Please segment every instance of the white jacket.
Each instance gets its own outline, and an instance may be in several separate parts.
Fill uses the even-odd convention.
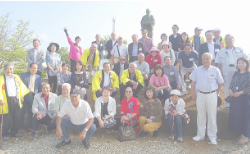
[[[182,114],[186,112],[185,109],[185,103],[183,99],[181,98],[179,98],[179,99],[175,108],[176,108],[177,113],[178,113]],[[173,103],[170,98],[166,100],[165,103],[164,107],[166,118],[167,120],[167,115],[169,111],[170,111],[172,107],[169,105],[173,104]]]
[[[109,100],[107,108],[108,112],[108,114],[112,116],[113,118],[116,113],[116,102],[114,98],[110,97],[109,96]],[[102,95],[101,97],[97,98],[95,102],[95,109],[94,116],[96,117],[101,116],[101,103],[104,103]]]

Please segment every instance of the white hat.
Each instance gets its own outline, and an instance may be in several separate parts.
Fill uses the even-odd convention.
[[[122,38],[123,40],[122,36],[118,36],[118,39]]]
[[[218,28],[216,28],[215,27],[214,32],[220,32],[222,31]]]
[[[170,95],[174,95],[181,96],[181,92],[179,90],[175,89],[171,91],[170,94]]]
[[[169,43],[167,41],[163,41],[162,43],[162,47],[164,45],[169,45]]]

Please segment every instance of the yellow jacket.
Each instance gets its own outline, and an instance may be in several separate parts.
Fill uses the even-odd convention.
[[[7,99],[5,89],[5,83],[4,76],[0,76],[0,100],[4,100],[5,101],[5,105],[3,107],[3,114],[7,114],[9,111]],[[20,108],[22,108],[22,104],[21,99],[23,97],[27,94],[29,93],[29,91],[27,87],[25,85],[17,75],[14,75],[15,78],[18,84],[19,88],[19,102]],[[0,114],[2,114],[2,109],[0,109]],[[1,104],[0,107],[2,108]]]
[[[129,76],[130,72],[129,74],[129,69],[127,69],[123,71],[121,76],[120,79],[124,86],[125,85],[126,85],[127,82],[130,81]],[[144,79],[141,73],[142,72],[136,69],[135,71],[136,75],[136,79],[138,83],[139,82],[144,88]]]
[[[225,48],[226,44],[225,43],[225,38],[220,37],[222,45],[222,48]],[[213,42],[216,42],[216,39],[214,37]]]
[[[101,87],[101,83],[103,86],[104,81],[102,77],[103,75],[103,71],[98,71],[98,73],[97,71],[93,77],[92,83],[93,99],[96,100],[97,98],[95,92],[98,91]],[[118,89],[117,90],[119,89],[119,79],[118,77],[114,71],[110,71],[112,86],[110,87],[114,87]]]
[[[194,36],[192,36],[188,39],[190,39],[190,41],[192,41],[194,49],[195,49],[195,45]],[[201,40],[200,44],[205,43],[206,42],[204,38],[201,36],[200,35]],[[197,52],[199,52],[198,50]]]
[[[82,55],[81,56],[80,61],[82,61],[84,65],[86,65],[88,58],[90,54],[90,48],[84,50]],[[97,66],[95,67],[99,66],[99,54],[98,50],[96,50],[94,55],[93,58],[93,66]]]

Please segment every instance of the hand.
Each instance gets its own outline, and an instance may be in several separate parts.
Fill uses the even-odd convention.
[[[237,92],[232,95],[235,97],[237,97],[241,95],[241,92]]]
[[[110,50],[110,54],[112,51],[113,50]]]
[[[182,74],[179,72],[180,77],[182,77]]]
[[[86,131],[84,129],[80,134],[78,138],[81,140],[84,140],[86,136]]]
[[[51,121],[51,123],[54,123],[54,121],[56,118],[57,117],[53,117]]]
[[[151,123],[154,122],[150,119],[147,119],[146,122],[147,123]]]
[[[66,115],[65,118],[70,119],[70,116],[68,115]]]
[[[179,83],[177,86],[178,91],[179,90],[181,90],[181,85]]]
[[[195,101],[196,101],[196,99],[197,95],[194,93],[192,93],[191,96],[192,96],[192,100]]]
[[[62,135],[63,137],[61,128],[57,128],[56,132],[56,136],[57,136],[59,140],[61,137]]]
[[[0,101],[0,105],[3,105],[1,106],[5,105],[5,101],[1,100]]]
[[[175,111],[177,110],[173,110],[173,116],[175,116],[179,114]]]
[[[63,27],[65,28],[63,29],[67,31],[67,27]]]
[[[24,102],[24,98],[22,96],[21,101],[22,104]]]
[[[126,120],[127,122],[129,119],[129,117],[128,117],[124,115],[123,117],[122,115],[122,119]]]
[[[112,63],[113,66],[115,64],[113,60]]]
[[[104,128],[104,123],[101,119],[99,122],[99,124],[100,128]]]
[[[38,117],[41,115],[38,111],[38,113],[36,113],[37,119],[40,120]]]
[[[106,120],[109,118],[108,115],[106,115],[101,119]]]
[[[145,80],[149,79],[148,78],[148,74],[145,74],[144,77]]]
[[[229,90],[230,96],[234,96],[234,94],[230,88]]]
[[[102,89],[102,88],[100,88],[99,90],[101,93]]]
[[[155,92],[156,92],[161,89],[158,87],[156,89],[155,87]]]
[[[118,90],[114,87],[112,87],[112,92],[116,92]]]

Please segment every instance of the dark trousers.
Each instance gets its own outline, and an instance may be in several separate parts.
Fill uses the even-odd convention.
[[[149,82],[149,78],[150,80],[149,76],[147,80],[144,79],[144,83],[145,87],[147,87]]]
[[[38,71],[37,72],[36,74],[40,76],[41,77],[42,72]]]
[[[177,89],[177,85],[176,81],[172,81],[171,83],[170,81],[170,87],[171,85],[172,89]]]
[[[163,99],[165,103],[165,100],[169,98],[170,93],[169,93],[168,89],[162,89],[164,90],[160,90],[156,91],[157,97],[157,98],[161,100],[162,99]]]
[[[123,98],[124,100],[125,90],[128,86],[129,87],[133,87],[133,85],[129,82],[127,82],[126,85],[120,84],[120,100],[121,102]],[[134,93],[133,91],[133,96],[137,98],[138,98],[137,95],[142,88],[143,86],[139,83],[136,89],[133,89]]]
[[[97,98],[100,98],[98,97],[102,96],[101,92],[99,90],[95,92]],[[117,93],[117,91],[113,92],[112,91],[111,97],[113,97],[114,98]]]
[[[147,53],[144,53],[146,59],[147,55],[149,55],[148,51]]]
[[[20,129],[21,119],[21,110],[19,104],[19,100],[16,98],[7,97],[7,102],[5,103],[8,103],[9,111],[7,114],[3,114],[3,125],[2,136],[13,136],[18,133],[19,129]],[[2,114],[0,117],[0,120],[2,120]],[[10,129],[10,133],[9,131]]]
[[[74,72],[76,67],[75,68],[76,64],[76,61],[75,61],[71,59],[70,60],[70,68],[71,70],[69,71]]]
[[[57,85],[57,94],[58,96],[62,94],[62,86],[61,85]]]
[[[20,129],[28,129],[32,128],[32,117],[33,115],[32,110],[32,106],[34,98],[34,94],[30,93],[26,95],[25,94],[24,99],[23,106],[21,110],[21,124]],[[25,116],[26,110],[28,114],[26,120],[26,125],[25,122]]]
[[[39,123],[40,124],[44,124],[49,127],[47,128],[50,130],[52,130],[56,128],[56,126],[55,121],[54,123],[50,122],[53,120],[48,116],[46,116],[39,120],[38,120],[36,115],[34,115],[32,121],[33,128],[33,132],[36,132],[38,128]]]
[[[48,76],[48,81],[52,90],[52,93],[56,93],[57,85],[57,76]]]
[[[132,62],[139,60],[138,59],[138,57],[136,56],[133,56],[129,57],[129,63]]]

